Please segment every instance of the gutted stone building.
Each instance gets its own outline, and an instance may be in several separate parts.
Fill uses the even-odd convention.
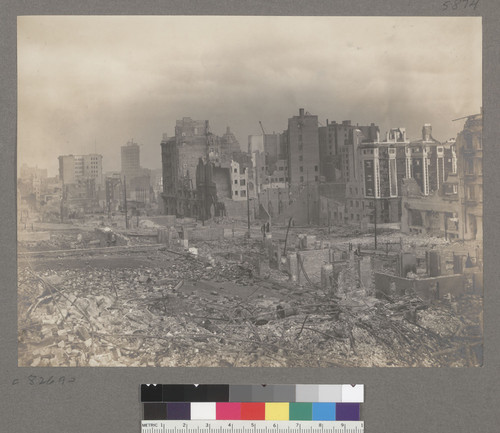
[[[432,137],[432,128],[430,124],[425,124],[422,129],[422,138],[412,141],[408,140],[405,128],[393,128],[388,131],[384,141],[378,140],[380,134],[376,135],[377,141],[369,140],[363,140],[358,146],[355,156],[357,170],[352,180],[346,184],[346,205],[345,218],[346,222],[357,222],[366,217],[368,221],[374,223],[376,210],[377,223],[387,223],[400,222],[402,215],[401,198],[403,194],[403,182],[408,179],[414,179],[417,190],[424,196],[428,196],[439,190],[446,182],[448,174],[456,170],[456,154],[454,141],[441,143]],[[450,184],[445,187],[454,189]]]
[[[432,151],[422,152],[416,152],[424,165],[428,167],[427,176],[423,176],[419,179],[414,177],[413,182],[406,182],[406,187],[403,194],[403,213],[401,223],[401,230],[406,233],[421,233],[444,237],[449,239],[476,240],[481,241],[483,236],[482,225],[483,212],[482,208],[483,194],[482,161],[482,113],[468,116],[463,129],[458,135],[456,140],[444,143],[441,150],[439,145],[436,147],[433,160],[425,162],[426,155],[433,155]],[[419,149],[425,149],[424,145]]]
[[[215,216],[221,216],[225,214],[224,207],[221,203],[225,199],[231,199],[231,164],[234,154],[240,153],[240,146],[235,136],[228,127],[224,135],[220,137],[211,132],[209,122],[205,121],[194,120],[188,117],[176,121],[175,137],[168,137],[165,133],[161,143],[163,182],[163,191],[162,196],[165,214],[172,214],[182,217],[192,217],[205,220]]]
[[[319,181],[319,166],[320,162],[319,155],[318,126],[318,116],[309,114],[301,108],[298,116],[294,116],[288,119],[288,125],[287,136],[288,144],[287,153],[289,182],[296,185]]]

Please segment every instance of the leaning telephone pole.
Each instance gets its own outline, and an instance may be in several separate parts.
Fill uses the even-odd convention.
[[[307,221],[308,227],[310,224],[310,217],[309,198],[309,183],[308,168],[306,171],[306,175],[307,193]]]
[[[123,181],[124,189],[124,205],[125,219],[126,229],[130,228],[129,227],[127,213],[127,201],[126,182],[126,176],[124,176],[124,183]]]

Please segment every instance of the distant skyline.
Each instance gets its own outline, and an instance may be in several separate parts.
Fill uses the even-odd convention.
[[[212,132],[222,136],[228,125],[246,151],[248,135],[261,133],[259,119],[267,132],[281,132],[287,128],[287,118],[297,115],[300,107],[318,116],[320,122],[350,120],[361,125],[373,123],[380,125],[382,138],[390,127],[406,127],[409,139],[419,139],[423,123],[432,123],[434,137],[441,141],[456,137],[464,121],[451,122],[456,118],[479,112],[482,102],[481,17],[276,17],[150,16],[33,16],[18,18],[18,163],[48,169],[50,177],[58,173],[58,155],[97,153],[103,154],[103,171],[120,170],[120,147],[132,139],[141,145],[141,166],[154,169],[161,166],[160,144],[163,133],[174,135],[175,120],[185,117],[210,121]]]

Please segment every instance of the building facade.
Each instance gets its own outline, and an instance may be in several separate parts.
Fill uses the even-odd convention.
[[[132,140],[125,145],[121,147],[121,181],[126,183],[126,191],[127,199],[137,203],[137,206],[142,206],[151,202],[154,197],[153,190],[151,184],[151,170],[141,167],[140,160],[140,146]]]
[[[391,223],[400,222],[403,213],[402,208],[403,184],[405,180],[412,179],[416,182],[412,187],[412,192],[416,187],[423,196],[429,196],[446,184],[446,188],[453,188],[450,182],[446,182],[448,174],[456,169],[456,158],[454,141],[441,143],[432,137],[432,126],[426,123],[422,129],[422,138],[410,142],[407,137],[405,128],[393,128],[386,132],[385,141],[373,141],[363,140],[356,150],[358,170],[354,175],[354,180],[348,183],[346,193],[346,218],[355,222],[363,218],[361,210],[366,209],[365,215],[369,222],[375,223],[375,217],[379,223]],[[359,203],[359,191],[364,198],[364,203]],[[358,194],[351,192],[357,190]]]
[[[318,117],[304,112],[304,108],[300,108],[298,116],[294,116],[288,120],[287,141],[287,154],[289,182],[292,184],[301,184],[319,181],[319,166],[320,162],[319,151]]]
[[[140,153],[140,149],[139,145],[131,140],[125,145],[121,147],[121,172],[122,178],[126,178],[128,180],[141,176]]]
[[[401,230],[406,233],[421,233],[453,239],[482,241],[483,233],[483,187],[482,164],[482,113],[467,116],[463,129],[458,135],[456,140],[450,140],[445,143],[435,146],[437,150],[418,153],[418,158],[429,156],[434,159],[423,163],[429,167],[427,176],[423,170],[421,179],[413,178],[406,184],[403,199],[403,212],[401,226]],[[438,148],[442,146],[442,152]]]
[[[458,192],[460,199],[460,215],[462,222],[462,231],[460,234],[464,240],[482,240],[483,236],[483,179],[482,164],[483,154],[482,139],[483,117],[481,113],[467,117],[463,131],[458,134],[456,141],[457,165],[457,170],[459,182],[458,187]]]
[[[79,182],[92,180],[97,187],[103,186],[102,161],[102,155],[96,154],[89,154],[87,155],[63,155],[58,157],[59,163],[59,178],[64,185],[74,184]]]
[[[205,220],[225,213],[220,200],[235,197],[237,190],[239,200],[241,196],[241,189],[234,189],[232,175],[232,164],[234,155],[241,153],[239,144],[235,136],[228,126],[224,135],[220,137],[212,133],[210,129],[209,121],[194,120],[188,117],[176,121],[174,138],[164,134],[161,144],[162,154],[162,176],[164,212],[168,214],[175,214],[179,216],[196,217]],[[248,161],[251,166],[251,159],[248,155]]]

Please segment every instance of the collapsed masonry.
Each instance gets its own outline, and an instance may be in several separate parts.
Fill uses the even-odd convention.
[[[463,293],[434,299],[395,283],[397,289],[391,293],[391,282],[377,280],[377,272],[400,278],[425,280],[427,271],[437,278],[453,276],[453,261],[446,255],[428,257],[388,250],[373,252],[367,247],[327,240],[321,234],[289,235],[286,251],[278,229],[261,240],[244,238],[242,233],[229,228],[214,230],[208,227],[195,227],[190,220],[164,216],[157,219],[166,225],[162,228],[148,224],[163,245],[108,249],[103,253],[76,251],[71,256],[57,251],[38,256],[43,259],[35,262],[21,254],[19,261],[19,364],[26,366],[313,366],[472,366],[482,364],[481,299],[465,281]],[[466,274],[466,264],[456,258],[456,270],[463,263],[462,273]]]

